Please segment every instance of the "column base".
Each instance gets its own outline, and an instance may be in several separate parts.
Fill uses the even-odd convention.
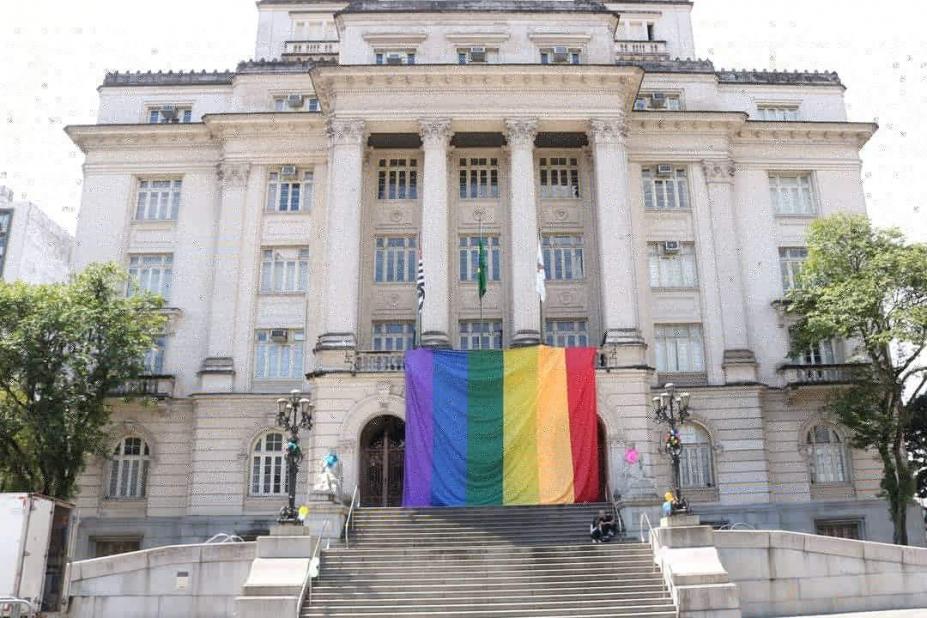
[[[235,370],[234,365],[234,361],[232,357],[208,357],[203,360],[198,374],[200,378],[200,387],[203,392],[231,392],[234,388]]]
[[[726,384],[753,383],[757,382],[757,364],[755,356],[751,350],[745,349],[731,349],[724,351],[723,356],[722,367],[724,372]]]
[[[646,364],[645,353],[647,345],[638,329],[608,329],[603,336],[602,353],[607,368],[632,368],[641,367]]]
[[[451,348],[450,340],[447,334],[441,331],[424,331],[421,336],[421,346],[429,348]]]
[[[512,347],[528,347],[542,344],[539,331],[535,330],[521,330],[516,332],[512,339],[511,344]]]
[[[629,345],[646,346],[646,344],[639,329],[633,328],[611,328],[606,330],[603,336],[603,345],[620,345],[625,346]]]
[[[356,349],[356,338],[354,333],[348,332],[336,333],[325,333],[319,336],[315,350],[316,352],[326,350],[352,350]]]

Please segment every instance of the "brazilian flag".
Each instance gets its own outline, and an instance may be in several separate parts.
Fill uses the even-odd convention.
[[[478,287],[478,295],[481,300],[487,291],[487,267],[486,248],[484,243],[484,239],[480,236],[478,247],[478,269],[477,273]]]

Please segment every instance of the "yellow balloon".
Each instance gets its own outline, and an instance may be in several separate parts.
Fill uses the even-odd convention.
[[[673,501],[674,496],[672,492],[666,492],[664,495],[664,500],[669,502]]]
[[[308,514],[310,509],[306,506],[304,505],[299,507],[298,512],[299,517],[304,519]]]

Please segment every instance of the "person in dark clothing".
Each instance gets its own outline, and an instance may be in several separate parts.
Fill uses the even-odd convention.
[[[610,542],[616,534],[617,530],[615,522],[614,515],[608,514],[604,510],[600,510],[594,519],[590,531],[590,533],[593,543],[599,543]]]

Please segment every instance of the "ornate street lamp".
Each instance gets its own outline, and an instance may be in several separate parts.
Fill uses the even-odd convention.
[[[665,385],[665,392],[653,398],[653,410],[657,424],[665,424],[669,426],[669,432],[664,443],[664,449],[672,460],[674,501],[672,507],[673,512],[688,512],[688,505],[681,491],[680,462],[683,446],[678,429],[689,416],[689,393],[683,392],[677,395],[674,384],[669,383]]]
[[[281,509],[278,519],[278,523],[294,524],[298,522],[298,512],[295,505],[296,493],[296,482],[300,463],[303,457],[299,442],[299,432],[300,428],[310,431],[312,427],[312,412],[313,404],[309,399],[302,397],[300,390],[292,390],[288,398],[281,398],[277,400],[277,411],[276,424],[291,433],[286,446],[286,453],[287,477],[286,481],[288,497],[288,504]]]

